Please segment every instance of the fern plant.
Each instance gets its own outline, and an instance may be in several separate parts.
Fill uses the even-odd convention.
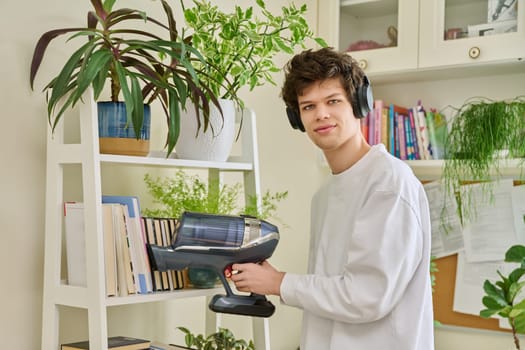
[[[220,184],[213,180],[206,182],[197,175],[189,174],[179,169],[172,177],[154,177],[149,174],[145,175],[144,180],[149,192],[158,208],[144,210],[144,215],[148,216],[161,217],[179,218],[184,211],[190,211],[214,214],[237,215],[249,215],[261,219],[276,218],[277,204],[288,196],[287,191],[273,193],[268,190],[261,197],[255,196],[249,196],[246,203],[242,208],[238,205],[241,193],[243,194],[241,183],[229,184]]]
[[[236,339],[233,333],[228,328],[219,328],[218,332],[205,336],[201,334],[198,335],[194,334],[185,327],[176,327],[185,334],[185,342],[187,346],[197,350],[254,350],[254,345],[253,341],[246,341],[242,339]]]

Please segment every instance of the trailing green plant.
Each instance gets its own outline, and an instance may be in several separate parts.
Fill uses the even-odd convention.
[[[498,270],[497,272],[501,279],[493,283],[488,280],[485,281],[483,287],[485,294],[482,300],[483,304],[486,308],[480,311],[480,316],[486,318],[491,317],[496,314],[508,320],[512,330],[512,335],[516,349],[520,350],[520,342],[517,334],[525,334],[525,300],[520,293],[525,285],[525,281],[522,279],[525,274],[525,246],[521,245],[516,245],[509,248],[505,254],[505,262],[520,264],[506,276]]]
[[[196,107],[199,125],[206,129],[208,125],[209,109],[210,102],[218,106],[216,95],[205,85],[206,71],[197,72],[193,65],[198,65],[202,71],[206,66],[206,62],[201,53],[192,46],[191,37],[179,38],[171,6],[164,0],[160,1],[166,17],[165,24],[151,17],[141,10],[125,8],[113,9],[116,0],[90,0],[93,10],[87,12],[87,27],[79,27],[55,29],[43,34],[36,44],[31,64],[30,83],[32,88],[46,50],[52,40],[65,34],[69,34],[68,43],[82,38],[76,50],[67,60],[58,74],[46,85],[49,125],[54,129],[67,109],[75,106],[89,87],[93,88],[95,100],[99,98],[108,79],[110,81],[111,101],[124,100],[129,124],[133,127],[138,137],[143,123],[143,103],[148,104],[155,100],[159,101],[166,115],[168,128],[166,143],[168,154],[172,151],[178,139],[181,110],[186,108],[186,101],[190,100]],[[165,38],[155,34],[159,30],[165,32]],[[155,32],[148,31],[148,25],[155,28]]]
[[[236,339],[233,333],[228,328],[219,328],[218,331],[207,336],[200,334],[196,335],[184,327],[176,327],[185,334],[185,344],[193,349],[200,350],[255,350],[253,340],[248,341],[248,342],[242,339]]]
[[[204,79],[215,95],[227,99],[232,99],[242,108],[243,102],[238,95],[238,90],[247,85],[250,91],[266,82],[276,85],[271,75],[282,70],[277,66],[274,60],[275,55],[281,52],[288,54],[293,54],[295,48],[300,47],[304,48],[306,39],[312,39],[323,47],[327,45],[323,39],[314,37],[304,16],[307,10],[307,5],[297,7],[292,3],[287,6],[282,6],[280,14],[273,14],[267,8],[264,0],[255,0],[256,10],[252,6],[244,7],[236,6],[232,12],[223,12],[209,0],[192,0],[192,7],[185,7],[184,0],[180,0],[189,34],[193,36],[193,46],[201,52],[206,59],[206,64],[197,64],[198,69],[207,72]]]
[[[522,159],[525,155],[525,101],[523,96],[510,100],[495,101],[482,98],[472,98],[456,110],[447,138],[445,151],[446,155],[443,172],[445,186],[451,193],[456,194],[460,192],[460,186],[466,182],[481,182],[486,199],[490,201],[492,181],[500,179],[500,160],[497,153],[504,151],[508,153],[508,157]],[[460,207],[463,220],[473,216],[476,212],[471,212],[470,191],[462,190]]]
[[[172,177],[152,177],[149,173],[143,177],[149,193],[153,198],[153,202],[160,206],[160,208],[143,210],[146,216],[179,218],[184,211],[190,211],[215,214],[238,215],[250,215],[262,219],[274,218],[277,208],[277,203],[285,199],[289,195],[287,191],[274,193],[267,191],[261,196],[249,196],[244,207],[239,208],[238,203],[243,192],[241,183],[229,184],[220,183],[212,179],[208,182],[202,180],[198,175],[187,173],[179,169]]]

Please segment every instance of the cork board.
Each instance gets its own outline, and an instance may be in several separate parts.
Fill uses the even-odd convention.
[[[509,329],[500,328],[498,320],[494,319],[487,319],[474,315],[457,312],[453,311],[453,301],[455,286],[457,258],[457,253],[456,254],[441,258],[435,260],[437,267],[439,271],[435,273],[436,279],[433,296],[433,301],[434,319],[445,325],[466,327],[487,330],[511,332]]]

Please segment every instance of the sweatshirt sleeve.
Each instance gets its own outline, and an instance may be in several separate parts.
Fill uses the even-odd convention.
[[[373,193],[358,215],[353,231],[348,233],[353,235],[346,255],[347,261],[340,275],[328,276],[316,274],[303,275],[286,273],[281,285],[281,299],[284,304],[301,308],[321,317],[349,323],[361,323],[375,321],[390,313],[402,296],[422,260],[422,231],[419,214],[418,201],[409,201],[398,194],[387,191],[378,191]]]

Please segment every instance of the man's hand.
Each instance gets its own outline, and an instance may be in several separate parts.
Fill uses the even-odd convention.
[[[280,295],[280,286],[285,273],[277,270],[270,264],[266,261],[259,264],[255,263],[233,264],[230,271],[229,269],[225,270],[225,276],[233,281],[238,291],[247,292],[265,295]]]

